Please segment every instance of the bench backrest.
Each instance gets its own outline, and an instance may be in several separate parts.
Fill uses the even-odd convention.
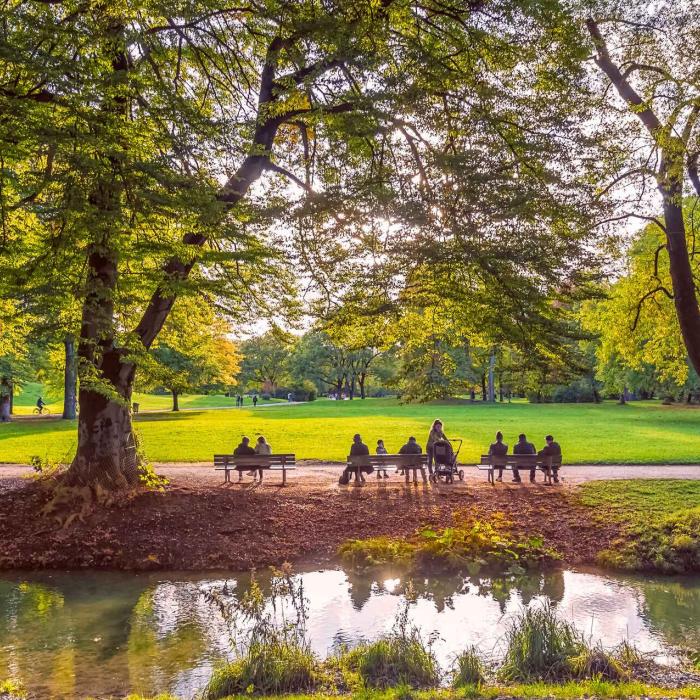
[[[296,461],[295,454],[281,454],[264,455],[236,456],[231,454],[223,455],[214,455],[214,463],[215,467],[223,467],[227,466],[234,467],[249,467],[294,466]]]
[[[514,466],[519,468],[536,466],[542,464],[550,466],[561,466],[562,462],[562,455],[552,456],[526,455],[507,455],[503,456],[491,455],[482,455],[480,465],[488,465],[497,467]]]
[[[389,454],[385,455],[353,456],[346,457],[348,464],[359,466],[371,466],[375,467],[392,466],[402,467],[413,466],[423,466],[427,464],[428,458],[427,454]]]

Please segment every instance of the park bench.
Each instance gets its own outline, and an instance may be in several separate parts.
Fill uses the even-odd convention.
[[[476,468],[488,471],[488,480],[491,484],[495,483],[494,473],[495,469],[512,469],[526,470],[528,471],[534,467],[543,471],[546,484],[552,484],[552,469],[554,466],[561,467],[562,461],[561,455],[556,457],[550,456],[528,455],[508,455],[504,456],[490,455],[482,455],[480,463]]]
[[[384,455],[354,456],[347,456],[347,466],[355,469],[356,483],[365,480],[361,470],[364,467],[372,466],[377,472],[377,476],[379,479],[379,470],[383,470],[391,467],[404,470],[406,484],[409,482],[409,472],[413,471],[413,482],[418,483],[417,475],[420,470],[424,482],[427,482],[426,472],[428,457],[426,454],[388,454]]]
[[[231,454],[214,455],[214,470],[222,470],[225,474],[224,483],[230,483],[230,471],[238,471],[240,483],[244,471],[254,470],[258,471],[261,483],[263,478],[263,471],[282,471],[282,485],[286,485],[287,471],[296,469],[295,454],[281,454],[246,456],[235,456]]]

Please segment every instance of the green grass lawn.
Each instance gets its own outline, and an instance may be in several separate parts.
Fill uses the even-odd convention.
[[[644,480],[623,480],[597,481],[585,483],[580,486],[579,497],[582,503],[592,508],[604,518],[610,518],[636,525],[652,522],[683,509],[697,507],[700,503],[700,481],[673,479],[646,479]]]
[[[63,410],[63,395],[55,395],[37,383],[28,383],[23,387],[22,392],[14,397],[14,412],[18,415],[29,415],[33,413],[38,397],[41,395],[49,410],[50,414],[61,414]],[[205,409],[229,407],[235,407],[235,397],[228,398],[222,395],[181,395],[179,399],[180,409]],[[146,394],[136,392],[132,400],[139,403],[141,410],[149,410],[169,411],[172,407],[172,397],[169,393],[164,395]],[[271,399],[264,402],[266,403],[286,402],[282,399]],[[245,397],[245,402],[251,405],[251,397]]]
[[[213,453],[230,451],[244,434],[254,437],[263,433],[276,451],[295,452],[299,458],[313,458],[340,461],[346,457],[354,432],[360,432],[373,451],[377,438],[383,438],[389,451],[395,451],[409,435],[415,435],[424,447],[431,420],[442,417],[448,437],[465,439],[460,459],[472,463],[487,448],[497,430],[502,430],[508,443],[513,444],[521,430],[540,448],[546,433],[553,433],[562,446],[565,463],[700,463],[700,410],[682,407],[667,407],[654,402],[638,402],[622,407],[611,401],[603,404],[534,405],[523,402],[490,405],[459,403],[402,405],[393,399],[370,399],[340,402],[321,400],[307,404],[192,412],[140,414],[135,421],[147,454],[152,461],[210,461]],[[76,423],[51,419],[35,419],[0,425],[0,462],[26,462],[33,455],[62,460],[70,459],[76,443]],[[168,397],[144,397],[142,407],[146,408]],[[221,397],[183,397],[183,406],[186,399],[230,401]]]

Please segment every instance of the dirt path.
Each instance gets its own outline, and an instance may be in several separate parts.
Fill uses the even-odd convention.
[[[28,568],[229,569],[240,570],[298,560],[329,560],[344,539],[377,535],[409,536],[423,525],[443,526],[503,511],[522,531],[544,535],[548,543],[559,550],[568,564],[592,563],[596,551],[606,546],[618,532],[617,525],[602,526],[593,522],[589,511],[572,498],[577,483],[591,478],[631,476],[646,477],[672,476],[700,478],[699,467],[567,467],[565,484],[549,488],[540,483],[517,485],[506,482],[490,487],[483,472],[470,475],[465,482],[452,485],[406,484],[397,475],[378,480],[371,475],[364,487],[338,486],[339,465],[305,463],[291,476],[288,487],[281,488],[279,473],[268,474],[262,486],[248,479],[241,484],[222,485],[222,473],[215,473],[209,465],[163,465],[156,469],[171,481],[164,493],[144,492],[109,508],[103,508],[62,528],[56,519],[40,516],[49,496],[30,478],[31,470],[21,466],[0,466],[0,568]]]

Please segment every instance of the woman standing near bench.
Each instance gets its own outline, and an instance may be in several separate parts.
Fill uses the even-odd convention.
[[[449,442],[448,438],[443,431],[443,424],[440,419],[436,419],[433,423],[430,431],[426,446],[426,450],[428,457],[428,466],[429,474],[433,474],[433,462],[434,454],[433,447],[434,443],[441,440]]]

